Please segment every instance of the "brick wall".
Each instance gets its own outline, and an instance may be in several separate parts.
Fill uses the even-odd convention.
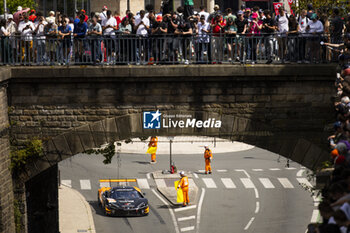
[[[7,100],[6,86],[2,86],[0,89],[0,152],[0,232],[14,232],[14,215],[13,208],[14,202],[13,189],[12,178],[11,173],[9,169],[10,161],[9,152],[10,154],[9,148],[8,127],[9,125],[7,111],[8,111]]]

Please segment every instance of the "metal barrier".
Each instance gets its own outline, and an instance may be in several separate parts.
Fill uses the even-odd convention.
[[[329,37],[322,35],[281,35],[277,34],[259,35],[245,35],[215,34],[180,36],[176,35],[155,35],[143,36],[119,34],[115,36],[106,36],[75,38],[71,37],[62,39],[46,36],[35,36],[31,38],[11,37],[1,37],[0,44],[0,65],[80,65],[84,64],[99,65],[134,64],[138,65],[169,64],[189,64],[256,63],[313,62],[330,62],[334,56],[339,56],[336,52],[320,45],[320,41],[329,41]]]

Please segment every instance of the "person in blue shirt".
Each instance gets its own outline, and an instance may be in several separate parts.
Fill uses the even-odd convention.
[[[79,22],[74,24],[74,28],[73,32],[74,40],[75,54],[75,58],[76,62],[82,61],[82,56],[87,45],[86,41],[84,39],[87,32],[88,26],[86,22],[84,22],[85,18],[85,16],[81,14],[79,17]]]
[[[59,63],[68,63],[69,61],[69,57],[71,45],[71,37],[72,29],[68,24],[69,19],[65,17],[63,17],[61,22],[61,26],[58,27],[59,49]]]

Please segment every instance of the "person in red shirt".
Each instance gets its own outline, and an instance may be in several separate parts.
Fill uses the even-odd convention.
[[[212,53],[213,63],[222,63],[223,57],[223,38],[224,32],[223,30],[226,24],[225,20],[223,19],[222,15],[217,15],[213,18],[212,23],[212,31],[213,35],[212,40],[213,46]]]
[[[122,21],[120,15],[119,11],[115,11],[114,14],[114,18],[116,19],[117,23],[117,30],[119,30],[119,25],[121,22]]]
[[[85,22],[87,22],[89,18],[88,17],[86,14],[86,12],[83,8],[81,11],[81,14],[83,14],[85,18],[84,21]]]

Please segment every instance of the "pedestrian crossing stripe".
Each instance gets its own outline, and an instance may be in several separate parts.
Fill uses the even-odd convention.
[[[90,180],[80,180],[80,184],[81,190],[91,190],[91,185]]]
[[[224,185],[227,189],[231,189],[236,188],[236,186],[233,182],[231,178],[221,178],[221,180]]]
[[[211,178],[202,178],[202,179],[205,184],[207,188],[217,188],[217,187],[213,179]]]
[[[148,183],[147,179],[137,179],[137,184],[140,189],[150,189],[150,187]]]
[[[255,186],[251,180],[250,178],[242,178],[240,179],[242,183],[245,187],[246,188],[255,188]]]
[[[268,189],[275,188],[275,187],[272,183],[268,178],[259,178],[260,181],[264,187]]]
[[[277,178],[277,180],[279,181],[274,181],[276,178],[253,178],[239,178],[242,184],[237,186],[235,179],[227,177],[221,178],[212,178],[204,177],[206,178],[201,178],[206,188],[213,189],[222,187],[228,189],[235,189],[243,186],[243,187],[248,189],[255,188],[258,183],[261,183],[262,187],[269,189],[273,189],[277,187],[276,182],[280,183],[283,188],[290,189],[295,187],[290,180],[290,178]],[[141,189],[150,189],[149,179],[144,178],[137,178],[135,186],[137,186]],[[91,190],[91,181],[88,179],[82,179],[77,183],[81,186],[77,189],[86,190]],[[306,178],[296,177],[296,181],[301,184],[311,187],[314,187]],[[154,179],[157,187],[168,187],[169,184],[167,184],[165,179]],[[61,184],[74,189],[74,184],[77,185],[71,180],[65,179],[61,180]],[[109,187],[109,183],[100,183],[100,187]],[[195,183],[193,179],[189,179],[190,186],[193,186]],[[118,182],[118,184],[128,184],[125,182]]]
[[[279,182],[281,183],[284,188],[294,188],[294,187],[290,181],[286,178],[278,178]]]

